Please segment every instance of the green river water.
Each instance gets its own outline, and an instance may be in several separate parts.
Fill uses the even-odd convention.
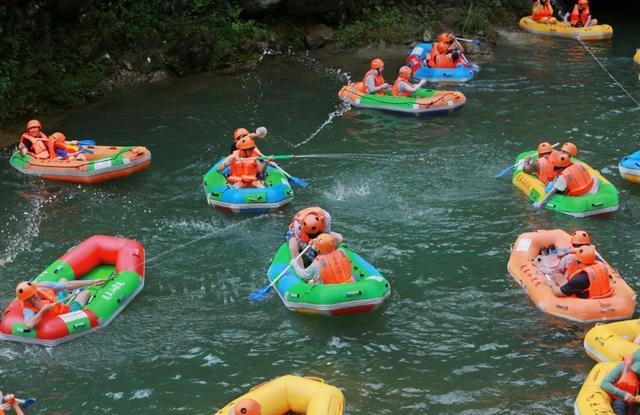
[[[344,390],[348,414],[572,414],[573,400],[593,363],[582,350],[582,339],[589,326],[570,323],[540,313],[505,271],[511,244],[520,233],[539,228],[588,229],[601,251],[634,289],[638,287],[640,189],[618,178],[618,159],[640,147],[639,109],[576,41],[517,36],[510,45],[500,45],[473,82],[461,88],[468,98],[467,106],[452,115],[418,119],[370,110],[344,112],[314,134],[333,112],[341,112],[337,92],[349,73],[359,81],[373,52],[334,57],[266,56],[258,71],[230,76],[205,75],[129,90],[67,113],[45,129],[116,145],[146,145],[154,157],[150,168],[131,177],[101,185],[75,185],[47,182],[23,176],[8,165],[9,150],[2,153],[0,179],[0,290],[3,304],[9,303],[17,282],[33,277],[72,246],[96,233],[122,235],[140,240],[147,252],[146,288],[107,329],[52,349],[6,342],[0,343],[0,388],[40,399],[28,414],[210,414],[258,382],[289,373],[318,376]],[[265,284],[269,261],[282,240],[285,227],[297,209],[317,204],[332,212],[335,229],[343,234],[350,247],[376,265],[390,279],[393,291],[386,306],[374,313],[328,318],[301,315],[287,311],[275,295],[260,303],[249,303],[248,294]],[[264,153],[336,153],[353,155],[282,162],[290,172],[311,182],[307,189],[297,189],[294,202],[275,214],[247,218],[219,212],[206,205],[200,178],[228,148],[234,127],[268,127],[270,136],[259,144]],[[584,159],[611,180],[620,189],[620,211],[606,218],[577,219],[534,209],[507,178],[493,179],[522,150],[534,148],[540,140],[577,142]],[[589,44],[593,52],[631,94],[640,99],[639,71],[630,60],[640,40],[636,22],[612,19],[616,32],[614,40]],[[386,55],[389,79],[403,57]]]

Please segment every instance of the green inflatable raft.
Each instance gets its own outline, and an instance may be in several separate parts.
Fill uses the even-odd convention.
[[[352,264],[352,275],[356,282],[340,284],[320,285],[309,284],[296,274],[292,267],[283,275],[275,285],[275,290],[286,307],[293,311],[310,314],[335,315],[372,311],[380,306],[390,296],[390,284],[374,266],[369,263],[360,256],[341,245]],[[281,245],[272,261],[268,271],[268,277],[271,282],[289,265],[291,257],[287,243]]]
[[[614,185],[612,184],[598,172],[577,158],[572,158],[573,161],[580,162],[586,166],[592,175],[598,178],[599,184],[599,188],[597,194],[588,194],[577,196],[568,196],[560,194],[556,194],[551,197],[545,206],[545,208],[563,213],[575,217],[586,217],[609,213],[617,210],[619,206],[618,192]],[[527,195],[532,202],[536,202],[542,199],[546,194],[545,185],[534,175],[523,172],[524,163],[524,159],[529,156],[534,156],[538,153],[535,151],[528,151],[520,154],[516,159],[516,167],[513,174],[512,179],[513,184]]]

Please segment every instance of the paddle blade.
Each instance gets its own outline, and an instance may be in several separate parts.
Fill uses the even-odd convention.
[[[270,290],[273,286],[270,284],[263,287],[259,290],[253,293],[249,296],[250,301],[254,302],[259,300],[263,298]]]
[[[89,146],[94,146],[96,145],[96,141],[95,140],[85,139],[79,139],[81,140],[77,140],[78,144]]]
[[[23,403],[20,405],[21,409],[25,410],[29,408],[28,407],[36,403],[36,399],[31,397],[26,399],[25,399],[24,403]]]
[[[305,188],[308,186],[308,182],[304,180],[294,176],[290,176],[289,178],[297,185],[301,187]]]
[[[513,170],[514,170],[515,166],[516,165],[512,165],[495,175],[495,178],[499,178],[504,176],[505,175],[509,173]]]
[[[474,39],[472,43],[477,45],[480,46],[481,44],[480,40],[476,39],[475,41]]]

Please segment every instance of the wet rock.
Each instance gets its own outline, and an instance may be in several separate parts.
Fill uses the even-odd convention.
[[[320,48],[326,43],[333,38],[334,32],[332,28],[326,25],[322,24],[317,24],[310,27],[307,32],[305,36],[305,41],[308,47],[313,48]]]
[[[149,77],[149,82],[154,83],[163,81],[169,78],[169,74],[167,71],[163,70],[159,70],[152,73]]]

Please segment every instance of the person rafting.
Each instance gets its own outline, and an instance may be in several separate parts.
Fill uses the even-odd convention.
[[[291,256],[291,258],[295,258],[318,236],[323,233],[328,233],[335,239],[337,247],[343,240],[342,235],[332,231],[332,220],[330,214],[325,210],[316,206],[303,209],[294,216],[285,234],[285,241],[287,242]],[[302,258],[298,259],[297,263],[299,267],[304,267],[304,262],[311,263],[317,255],[317,251],[312,245],[305,253]]]
[[[579,248],[575,253],[575,257],[578,262],[578,267],[570,274],[566,277],[553,277],[545,282],[551,288],[554,295],[558,297],[566,297],[573,296],[584,299],[591,298],[595,299],[608,297],[612,295],[613,291],[609,270],[606,264],[597,260],[597,256],[595,248],[591,245],[586,245]]]
[[[5,415],[5,411],[12,409],[14,410],[16,415],[24,415],[23,409],[25,401],[17,399],[13,394],[10,394],[3,396],[0,393],[0,415]]]
[[[436,68],[455,68],[458,60],[462,56],[464,49],[458,40],[451,33],[442,33],[437,37],[437,42],[432,45],[429,61],[427,63],[429,67]]]
[[[557,23],[557,19],[553,16],[554,12],[552,5],[550,0],[534,0],[532,7],[531,16],[532,19],[540,23],[551,24]]]
[[[352,265],[346,253],[343,249],[339,248],[336,239],[331,235],[326,233],[322,233],[314,240],[313,245],[318,254],[313,261],[306,269],[299,266],[297,261],[292,260],[291,264],[299,276],[306,280],[311,284],[337,284],[355,282],[352,273]]]
[[[236,144],[237,149],[230,155],[225,158],[223,162],[219,163],[216,170],[220,172],[229,166],[230,172],[227,181],[231,187],[240,188],[264,188],[264,182],[258,178],[265,172],[268,163],[272,160],[268,159],[263,162],[256,159],[262,155],[256,151],[255,143],[250,135],[240,138]]]
[[[530,156],[526,157],[524,163],[523,170],[525,173],[534,174],[545,184],[546,184],[558,175],[553,171],[553,167],[549,161],[549,157],[553,152],[553,146],[548,142],[541,142],[537,148],[538,158],[533,162],[531,161],[532,157]]]
[[[566,13],[564,17],[564,25],[570,25],[573,27],[583,27],[594,26],[598,24],[597,19],[593,19],[590,13],[589,3],[588,0],[578,0],[577,4],[575,4],[573,10],[570,14]]]
[[[563,274],[566,276],[572,275],[580,266],[580,262],[577,260],[576,253],[581,247],[591,245],[590,235],[585,230],[577,230],[571,236],[571,240],[572,247],[566,250],[561,250],[557,253],[557,257],[560,259],[558,267],[558,272]]]
[[[42,125],[38,120],[34,119],[28,122],[26,128],[27,132],[23,133],[19,140],[19,144],[18,148],[23,157],[29,154],[39,159],[48,159],[54,156],[54,150],[52,141],[42,132]]]
[[[68,296],[68,291],[73,290],[78,290],[84,287],[98,285],[107,281],[99,278],[98,280],[79,280],[69,281],[61,280],[58,282],[43,282],[36,284],[27,281],[19,283],[16,289],[16,294],[23,307],[23,318],[27,329],[30,330],[37,326],[45,314],[51,313],[58,315],[79,310],[90,301],[91,293],[86,290],[80,291],[75,294],[75,299],[69,304],[64,303]]]
[[[250,133],[246,128],[237,128],[233,133],[233,142],[230,149],[230,154],[237,150],[236,145],[239,140],[244,137],[248,136],[255,140],[255,138],[263,138],[267,135],[267,131],[266,127],[258,127],[254,133]],[[261,156],[263,155],[260,151],[256,145],[255,152],[260,154]]]
[[[388,83],[386,83],[382,75],[384,68],[384,62],[379,58],[374,58],[371,62],[369,71],[365,75],[360,88],[360,92],[368,94],[374,94],[385,95],[385,91],[391,87]]]
[[[567,142],[562,145],[562,146],[560,151],[563,152],[571,157],[577,157],[578,153],[578,149],[576,145],[571,142]]]
[[[400,96],[409,97],[419,89],[427,82],[423,79],[416,84],[412,84],[408,81],[411,74],[411,69],[407,66],[402,66],[399,70],[399,75],[394,84],[392,88],[392,94],[395,96]]]
[[[578,196],[588,194],[597,194],[599,189],[599,181],[597,177],[591,174],[585,165],[579,162],[573,162],[568,154],[561,152],[553,152],[549,157],[549,162],[553,165],[554,173],[559,174],[555,180],[551,189],[546,194],[543,199],[533,204],[535,208],[543,207],[554,194],[559,192],[569,196]]]
[[[638,362],[638,351],[631,356],[624,356],[621,362],[614,366],[608,374],[603,379],[600,385],[601,389],[608,393],[611,400],[611,408],[615,415],[626,415],[630,413],[636,414],[640,406],[636,402],[636,397],[640,384],[639,376],[640,372],[640,362]]]
[[[229,411],[229,415],[262,415],[262,409],[260,404],[256,401],[250,398],[246,398],[238,401]]]
[[[82,149],[77,146],[78,142],[74,140],[75,141],[66,141],[66,137],[63,133],[59,132],[55,132],[50,135],[48,139],[52,141],[52,143],[54,150],[54,157],[56,156],[61,159],[74,160],[86,160],[86,157]]]

